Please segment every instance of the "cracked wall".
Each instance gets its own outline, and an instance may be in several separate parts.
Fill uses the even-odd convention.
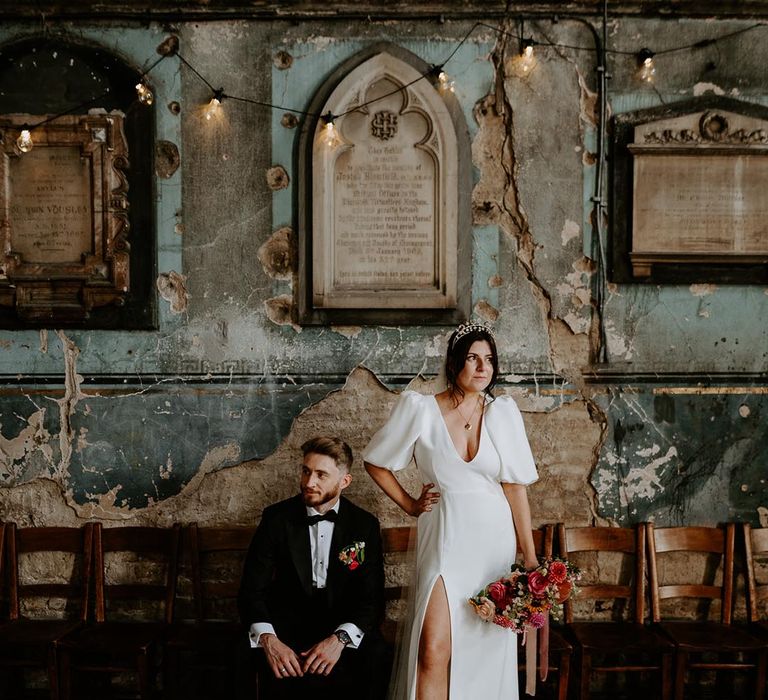
[[[299,121],[287,112],[225,101],[221,118],[209,123],[201,113],[209,91],[191,72],[165,60],[155,80],[158,145],[157,199],[159,330],[151,332],[0,331],[0,516],[25,524],[78,524],[92,517],[106,522],[254,524],[266,504],[294,493],[300,443],[317,432],[336,432],[350,441],[357,455],[405,386],[433,391],[450,329],[422,326],[301,328],[295,321],[297,181],[294,153]],[[754,286],[653,286],[608,284],[605,305],[598,307],[595,291],[600,270],[593,211],[597,104],[594,53],[540,48],[534,70],[521,77],[514,66],[515,45],[482,28],[458,49],[449,67],[472,140],[472,307],[476,316],[493,322],[500,350],[501,390],[519,399],[542,479],[530,489],[535,523],[714,523],[723,518],[768,523],[764,436],[767,290]],[[390,40],[437,64],[453,51],[472,23],[415,21],[357,23],[325,20],[299,23],[235,20],[177,24],[182,54],[215,85],[262,102],[302,107],[336,65],[374,41]],[[746,37],[718,48],[716,68],[705,71],[710,52],[668,57],[655,90],[638,86],[619,57],[611,56],[610,109],[617,113],[715,89],[768,103],[761,80],[766,50],[755,35]],[[740,21],[663,21],[634,18],[610,23],[611,42],[627,50],[643,36],[672,45],[739,28]],[[83,25],[81,35],[141,65],[168,34],[153,24],[144,29]],[[405,520],[374,487],[357,463],[350,495],[393,526]],[[574,46],[592,46],[592,33],[584,21],[533,22],[531,33]],[[29,29],[8,24],[1,30],[5,41],[23,36]],[[597,364],[602,323],[609,361]]]

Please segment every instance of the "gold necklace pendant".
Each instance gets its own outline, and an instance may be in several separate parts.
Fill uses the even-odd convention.
[[[468,418],[465,417],[457,404],[456,409],[460,415],[465,421],[464,427],[466,431],[471,431],[473,427],[472,422],[471,422],[473,418],[481,404],[481,400],[479,397],[474,409]]]

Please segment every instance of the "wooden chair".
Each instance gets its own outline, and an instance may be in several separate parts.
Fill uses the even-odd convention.
[[[674,647],[666,638],[645,625],[645,527],[642,523],[634,528],[604,527],[567,527],[560,523],[558,539],[561,554],[565,559],[575,552],[614,553],[626,555],[625,562],[631,566],[632,572],[625,584],[598,582],[579,585],[578,598],[590,600],[613,600],[615,613],[621,614],[622,604],[631,612],[631,620],[616,619],[609,621],[574,621],[574,602],[569,599],[564,606],[567,631],[576,643],[579,660],[578,686],[577,697],[584,700],[590,697],[590,682],[594,674],[650,672],[659,673],[658,697],[669,700],[672,690],[672,659]]]
[[[416,528],[407,526],[383,528],[381,532],[382,538],[382,547],[385,557],[389,555],[403,555],[409,550],[409,543],[413,540],[414,544]],[[386,617],[382,625],[382,634],[386,642],[391,645],[396,644],[397,622]],[[385,603],[392,603],[405,598],[406,586],[392,586],[386,585],[384,593]]]
[[[647,525],[652,609],[653,620],[676,646],[674,700],[683,700],[686,674],[690,670],[741,670],[752,671],[754,675],[754,698],[760,700],[764,697],[768,656],[768,644],[754,637],[742,629],[731,625],[732,610],[735,525],[731,523],[724,527],[684,527],[654,528],[652,524]],[[660,581],[657,554],[669,552],[689,552],[714,555],[718,563],[722,562],[722,584],[716,585],[712,582],[700,582],[669,585]],[[720,621],[662,620],[661,600],[698,598],[710,605],[717,600],[720,604]]]
[[[557,700],[566,700],[569,682],[571,658],[573,653],[573,647],[565,638],[558,627],[549,624],[549,672],[557,675],[557,682],[555,688]],[[532,532],[536,554],[539,559],[552,557],[553,551],[554,528],[551,524],[539,529],[534,529]],[[525,651],[519,642],[518,647],[518,669],[521,673],[525,668]],[[522,554],[518,542],[517,551],[518,555]],[[524,688],[525,684],[521,681],[520,688]],[[524,697],[521,689],[520,696]]]
[[[96,561],[95,572],[96,622],[65,637],[58,642],[60,661],[60,679],[63,700],[72,698],[72,676],[90,673],[103,674],[136,672],[141,700],[151,697],[164,633],[173,621],[180,533],[179,525],[168,528],[144,527],[125,527],[103,528],[97,523],[94,531]],[[107,584],[107,564],[111,572],[120,569],[131,571],[124,582]],[[163,583],[147,582],[147,570],[159,566],[164,570]],[[132,612],[124,611],[123,615],[133,614],[130,619],[118,620],[119,614],[112,606],[118,600],[128,604]],[[149,620],[136,621],[137,616],[145,617],[147,602],[154,602],[160,611]]]
[[[237,620],[237,601],[243,562],[254,533],[254,528],[239,527],[221,528],[199,528],[195,523],[185,528],[183,540],[191,565],[195,618],[174,625],[166,641],[165,673],[166,685],[171,698],[188,697],[201,687],[204,673],[207,681],[210,671],[216,671],[217,689],[214,694],[224,697],[234,697],[236,692],[234,687],[236,648],[238,641],[245,643],[247,632]],[[183,688],[179,681],[182,677],[191,681]],[[210,572],[215,571],[216,581],[210,581]]]
[[[15,688],[12,692],[14,697],[22,696],[21,677],[22,669],[47,669],[50,699],[56,700],[59,695],[56,641],[84,624],[87,618],[90,594],[93,536],[93,526],[88,524],[81,528],[57,527],[17,528],[12,522],[4,527],[7,553],[9,621],[0,627],[0,666],[13,669]],[[38,580],[33,583],[24,583],[20,570],[23,566],[23,556],[37,557],[43,553],[62,553],[73,555],[75,560],[71,581],[61,582],[61,571],[52,572],[46,580]],[[23,603],[36,598],[60,599],[65,601],[64,617],[59,618],[40,618],[24,614]]]
[[[755,569],[755,555],[768,558],[768,528],[752,529],[750,525],[745,523],[743,529],[747,577],[747,613],[750,630],[762,639],[768,639],[768,616],[761,615],[760,610],[761,602],[768,599],[768,584],[758,584]]]

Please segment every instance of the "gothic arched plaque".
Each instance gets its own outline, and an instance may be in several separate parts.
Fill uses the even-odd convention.
[[[403,50],[386,44],[355,58],[355,67],[343,66],[320,93],[311,112],[336,115],[331,130],[323,118],[305,126],[301,151],[304,157],[300,267],[301,281],[300,316],[303,323],[452,323],[467,316],[470,251],[469,240],[469,146],[466,125],[453,94],[441,94],[430,77],[420,78],[430,67]]]

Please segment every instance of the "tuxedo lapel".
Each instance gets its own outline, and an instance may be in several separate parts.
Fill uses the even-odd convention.
[[[287,521],[288,539],[288,545],[291,557],[303,587],[308,596],[312,594],[312,576],[311,547],[309,535],[309,529],[306,522],[306,508],[298,496]]]

